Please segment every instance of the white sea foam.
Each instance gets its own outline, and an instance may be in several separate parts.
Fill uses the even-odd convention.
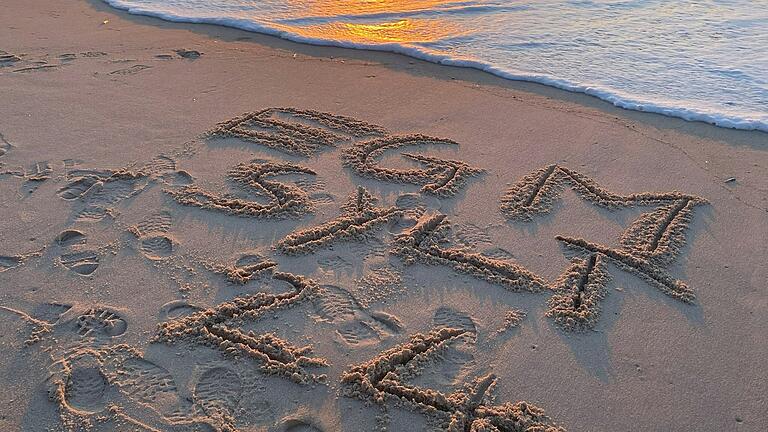
[[[437,0],[103,0],[109,4],[134,14],[155,16],[170,21],[217,24],[273,35],[298,42],[395,52],[441,64],[477,68],[507,79],[537,82],[562,89],[589,94],[623,108],[707,122],[724,127],[768,132],[768,2],[744,0],[714,1],[620,0],[530,0],[515,2],[495,0],[456,1]]]

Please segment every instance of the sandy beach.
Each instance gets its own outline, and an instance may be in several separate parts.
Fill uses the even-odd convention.
[[[668,431],[766,431],[768,413],[768,135],[620,109],[593,98],[530,83],[508,81],[476,70],[436,65],[396,54],[304,45],[224,27],[175,23],[127,14],[95,0],[63,2],[7,0],[0,3],[0,385],[0,430],[7,431]]]

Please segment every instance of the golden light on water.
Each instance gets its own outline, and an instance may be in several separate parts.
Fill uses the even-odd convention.
[[[359,18],[352,22],[340,22],[303,26],[298,28],[294,25],[290,27],[290,31],[299,33],[303,36],[313,38],[343,40],[363,44],[390,43],[431,42],[462,32],[455,26],[438,19],[406,18],[391,19],[375,16],[383,14],[399,14],[423,10],[428,10],[454,3],[453,1],[439,0],[418,0],[414,1],[394,0],[369,0],[341,1],[323,0],[325,1],[297,2],[296,6],[305,9],[310,16],[321,17],[335,17],[371,15],[370,21],[362,22]]]
[[[301,28],[297,31],[303,36],[315,38],[344,40],[356,43],[382,43],[395,42],[399,43],[418,42],[429,42],[438,40],[446,36],[457,33],[431,20],[414,20],[407,19],[395,21],[372,24],[343,23],[319,25]]]
[[[433,10],[456,4],[456,0],[337,0],[316,0],[314,1],[295,1],[293,5],[306,10],[315,16],[329,16],[352,15],[386,13],[400,13],[417,11],[422,10]]]

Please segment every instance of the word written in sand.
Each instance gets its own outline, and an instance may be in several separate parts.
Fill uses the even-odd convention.
[[[447,197],[455,195],[466,182],[468,178],[480,174],[482,170],[471,166],[461,161],[443,159],[408,153],[402,153],[405,157],[419,163],[424,168],[400,169],[380,167],[378,159],[388,150],[409,146],[428,145],[446,145],[459,146],[455,141],[421,135],[405,135],[403,136],[390,136],[358,143],[351,147],[342,151],[342,155],[345,164],[353,169],[360,175],[390,182],[422,185],[421,191],[441,197]]]
[[[451,394],[444,393],[407,384],[402,377],[403,373],[411,372],[438,355],[448,344],[465,336],[466,330],[446,327],[436,329],[425,335],[415,333],[408,342],[385,351],[368,362],[353,366],[342,375],[342,382],[346,385],[345,392],[346,396],[368,399],[380,404],[391,401],[433,417],[444,430],[452,432],[475,431],[514,432],[560,432],[565,431],[550,420],[541,409],[526,402],[508,403],[493,406],[487,403],[486,395],[496,382],[496,378],[493,374],[482,377]]]

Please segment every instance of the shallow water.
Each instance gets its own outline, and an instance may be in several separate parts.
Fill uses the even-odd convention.
[[[598,97],[620,107],[709,122],[724,127],[768,131],[768,1],[732,0],[728,1],[594,0],[545,0],[541,1],[355,0],[103,0],[132,13],[157,16],[168,20],[219,24],[274,35],[301,42],[393,51],[444,64],[475,67],[509,79],[533,81]]]

